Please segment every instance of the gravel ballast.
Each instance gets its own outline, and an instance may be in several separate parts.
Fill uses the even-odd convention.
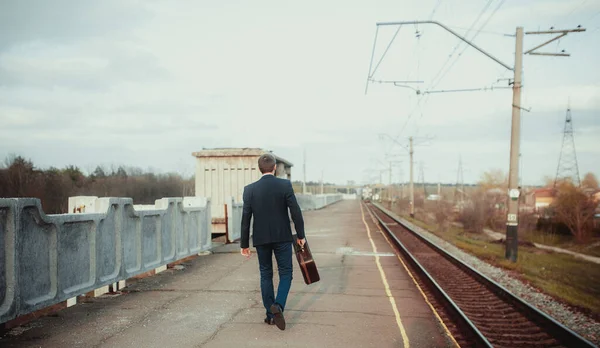
[[[595,344],[600,346],[600,323],[592,318],[582,313],[574,311],[567,306],[547,295],[542,293],[537,289],[513,277],[506,271],[490,264],[472,255],[465,252],[453,245],[424,229],[400,217],[396,214],[390,213],[397,218],[414,231],[419,233],[454,256],[503,286],[508,290],[531,305],[539,309]],[[385,212],[390,212],[386,208]]]

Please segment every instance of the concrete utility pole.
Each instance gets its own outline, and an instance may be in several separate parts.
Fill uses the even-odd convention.
[[[509,66],[446,26],[436,21],[404,21],[400,22],[391,22],[377,23],[377,29],[380,26],[395,26],[425,24],[433,24],[441,27],[483,54],[509,70],[514,70],[513,90],[512,121],[509,178],[508,196],[509,200],[507,216],[507,227],[506,248],[505,257],[516,263],[518,242],[517,236],[518,226],[518,209],[520,191],[518,184],[519,180],[520,130],[520,110],[530,111],[521,107],[520,103],[521,97],[522,58],[523,54],[550,56],[570,56],[570,54],[562,52],[558,53],[536,52],[535,51],[573,32],[584,32],[586,29],[579,27],[575,29],[557,30],[552,29],[547,31],[528,32],[525,34],[559,34],[553,38],[523,53],[523,27],[517,27],[516,34],[516,41],[515,64],[514,68]],[[373,82],[374,71],[370,67],[367,82]],[[412,141],[411,143],[411,202],[412,200]],[[413,207],[411,204],[411,212]]]
[[[518,240],[517,231],[518,233],[518,205],[519,189],[518,185],[519,179],[519,160],[520,138],[520,128],[522,68],[523,46],[523,27],[518,27],[516,31],[516,38],[515,61],[513,87],[512,120],[510,158],[509,180],[508,184],[509,194],[508,210],[507,221],[505,258],[515,262],[517,258]]]
[[[404,187],[403,172],[404,171],[400,170],[399,179],[401,186],[400,199],[403,200],[404,196]]]
[[[462,159],[460,155],[459,154],[459,159],[457,173],[457,178],[454,195],[454,204],[458,206],[460,211],[462,212],[463,203],[464,189],[463,169],[462,164]]]
[[[302,188],[303,194],[304,194],[308,193],[306,191],[306,149],[304,149],[303,154],[303,183]]]
[[[390,203],[393,203],[393,196],[392,177],[392,161],[390,161],[389,164],[389,188],[388,192],[390,200]]]
[[[414,218],[415,214],[414,205],[414,191],[413,170],[413,137],[409,137],[409,143],[410,165],[410,189],[409,187],[410,193],[410,218]]]
[[[562,52],[558,53],[535,52],[540,48],[545,46],[552,42],[561,38],[572,32],[582,32],[586,30],[582,28],[563,30],[555,30],[532,32],[527,32],[527,34],[561,34],[523,53],[523,27],[517,27],[516,32],[516,42],[513,90],[512,119],[510,159],[508,197],[509,196],[507,219],[506,225],[507,227],[506,233],[505,258],[513,262],[517,261],[518,241],[518,230],[519,198],[520,194],[519,179],[520,139],[520,114],[521,110],[527,110],[521,106],[522,76],[522,64],[523,54],[550,56],[570,56],[570,54]]]
[[[409,145],[408,147],[400,142],[396,139],[387,134],[379,134],[380,138],[387,137],[395,143],[400,146],[410,154],[410,201],[409,205],[410,213],[410,217],[414,217],[414,180],[413,173],[414,175],[413,164],[413,152],[414,154],[413,145],[413,137],[409,137]],[[403,198],[404,183],[402,183],[402,196]],[[397,163],[403,163],[401,162],[394,162]],[[390,171],[391,173],[391,166]]]
[[[419,179],[421,182],[423,190],[424,195],[425,199],[427,197],[427,193],[424,176],[424,166],[423,161],[420,161],[419,168]]]
[[[321,176],[320,189],[320,193],[323,194],[324,192],[323,176],[324,170],[322,170]]]

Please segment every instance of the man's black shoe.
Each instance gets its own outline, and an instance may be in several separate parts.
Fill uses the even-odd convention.
[[[270,308],[271,312],[274,316],[274,322],[277,327],[281,330],[285,330],[286,324],[281,308],[278,304],[272,304]]]
[[[275,324],[274,322],[274,318],[268,318],[268,317],[264,319],[264,322],[269,325],[273,325]]]

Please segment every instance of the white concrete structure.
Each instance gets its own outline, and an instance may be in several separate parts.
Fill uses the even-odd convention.
[[[204,149],[192,154],[196,159],[195,195],[210,198],[212,203],[213,232],[225,232],[225,211],[224,206],[232,196],[235,202],[242,202],[243,187],[259,179],[261,175],[258,165],[258,158],[267,151],[257,148],[218,148],[216,149]],[[291,168],[293,164],[286,160],[273,154],[277,161],[276,176],[291,180]]]

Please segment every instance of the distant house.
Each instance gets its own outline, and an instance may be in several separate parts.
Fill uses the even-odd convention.
[[[429,196],[428,194],[427,200],[432,201],[438,201],[442,199],[443,198],[439,195],[435,194],[430,194]]]
[[[542,188],[540,189],[533,190],[532,195],[534,202],[535,211],[539,211],[549,207],[553,201],[555,196],[555,190],[552,188]]]

